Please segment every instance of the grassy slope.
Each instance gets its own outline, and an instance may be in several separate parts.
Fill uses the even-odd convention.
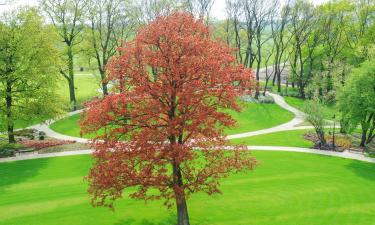
[[[230,176],[222,181],[222,188],[223,194],[210,197],[204,194],[194,194],[188,203],[191,220],[191,224],[212,224],[281,225],[300,224],[309,225],[345,225],[354,224],[369,225],[375,223],[375,164],[371,164],[352,160],[299,153],[277,152],[253,152],[261,164],[254,172]],[[99,224],[114,225],[137,224],[173,224],[175,212],[174,208],[170,211],[166,210],[160,202],[150,202],[146,205],[141,201],[130,200],[126,198],[118,201],[114,212],[104,208],[92,208],[89,204],[89,197],[86,191],[87,186],[83,180],[91,163],[89,156],[70,156],[64,157],[22,161],[0,164],[0,224],[5,225],[15,224],[42,225],[50,224],[57,225],[92,225]]]
[[[303,135],[308,131],[306,130],[296,130],[292,131],[286,131],[260,135],[249,137],[231,140],[231,143],[258,146],[264,145],[265,146],[279,146],[300,147],[304,147],[309,148],[313,146],[312,142],[305,139],[304,139]]]
[[[287,103],[292,106],[302,111],[303,109],[304,104],[305,100],[299,98],[293,97],[289,97],[285,96],[284,98]],[[339,115],[337,111],[333,105],[332,106],[328,105],[324,105],[324,109],[323,107],[324,113],[324,117],[331,120],[334,114],[336,114],[336,119]]]
[[[225,130],[228,134],[232,134],[245,132],[257,130],[272,127],[281,124],[290,120],[293,118],[293,114],[283,109],[275,104],[265,104],[245,103],[243,110],[239,113],[231,111],[230,112],[237,121],[239,125],[234,128]],[[73,115],[73,116],[63,119],[52,124],[52,125],[49,127],[57,132],[72,136],[76,136],[79,137],[80,133],[80,129],[77,123],[79,119],[79,115]]]
[[[86,73],[80,72],[75,72],[76,99],[79,105],[82,105],[85,101],[89,100],[94,96],[100,95],[101,94],[97,91],[100,87],[99,85],[98,78],[87,72]],[[62,78],[60,82],[58,93],[62,96],[64,97],[64,102],[69,105],[69,91],[68,84],[66,80]]]

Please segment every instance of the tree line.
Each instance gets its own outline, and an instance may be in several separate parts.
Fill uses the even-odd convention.
[[[15,13],[8,13],[1,21],[2,28],[9,31],[0,33],[3,43],[1,47],[2,55],[1,79],[2,101],[2,121],[8,133],[12,133],[15,117],[24,117],[19,112],[28,112],[27,115],[34,117],[42,117],[44,113],[31,113],[26,110],[32,103],[17,100],[17,96],[33,96],[33,89],[41,90],[44,86],[36,82],[22,82],[12,76],[18,76],[36,81],[44,76],[32,78],[31,74],[42,74],[38,69],[42,70],[46,79],[56,80],[56,76],[64,78],[68,84],[70,109],[75,111],[78,107],[76,95],[75,72],[77,68],[77,58],[83,58],[87,65],[98,74],[103,95],[107,95],[109,87],[106,70],[107,64],[114,55],[119,54],[117,50],[122,45],[122,41],[132,39],[141,27],[160,16],[167,15],[177,10],[186,11],[203,20],[205,24],[210,26],[215,36],[238,50],[233,53],[239,62],[247,68],[252,68],[258,82],[255,97],[259,95],[262,88],[266,91],[269,86],[276,86],[279,93],[297,95],[302,98],[318,98],[328,102],[335,102],[337,92],[344,86],[351,71],[374,57],[375,30],[374,21],[374,2],[370,0],[347,0],[329,1],[319,5],[314,5],[308,0],[287,1],[281,2],[277,0],[226,0],[225,5],[225,19],[217,20],[210,15],[214,0],[143,0],[139,1],[129,0],[40,0],[37,8],[19,10]],[[37,23],[34,27],[39,27],[49,48],[48,52],[43,50],[44,45],[36,45],[38,40],[34,39],[34,51],[40,51],[39,55],[48,65],[49,70],[31,60],[15,64],[36,69],[23,71],[12,66],[16,59],[9,52],[22,55],[27,49],[13,48],[8,45],[14,41],[14,31],[18,29],[27,29],[19,38],[34,37],[36,31],[26,28],[30,19],[19,19],[28,13]],[[23,86],[26,84],[33,88],[22,88],[16,91],[9,89],[19,84],[8,85],[14,80],[18,80]],[[54,95],[53,85],[49,85],[45,92]],[[265,77],[261,77],[261,67],[266,67]]]

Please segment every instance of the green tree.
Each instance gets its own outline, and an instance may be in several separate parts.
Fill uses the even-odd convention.
[[[70,101],[73,106],[73,110],[77,110],[77,104],[75,91],[74,74],[74,59],[75,51],[74,47],[80,42],[79,38],[84,26],[83,18],[84,14],[87,9],[87,0],[39,0],[40,3],[43,10],[48,16],[55,28],[56,28],[57,32],[64,44],[64,50],[61,55],[63,60],[65,62],[64,66],[60,67],[60,74],[67,80],[69,88]]]
[[[55,92],[58,76],[58,72],[55,66],[57,59],[57,53],[53,45],[53,40],[48,29],[43,25],[42,20],[35,9],[20,9],[20,10],[10,13],[0,23],[0,124],[7,130],[9,143],[15,143],[14,130],[14,125],[16,120],[29,120],[53,116],[60,112],[57,97]]]
[[[358,127],[360,124],[362,132],[362,136],[360,146],[364,147],[374,139],[375,135],[374,131],[375,129],[375,59],[364,62],[359,68],[353,70],[345,85],[341,90],[338,97],[339,109],[342,113],[344,122],[343,124],[347,124],[346,130],[351,131]]]

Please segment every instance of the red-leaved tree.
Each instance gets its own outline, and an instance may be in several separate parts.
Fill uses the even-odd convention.
[[[150,200],[164,199],[165,205],[170,207],[175,203],[177,207],[178,225],[188,225],[189,221],[186,200],[190,194],[201,191],[209,194],[220,193],[218,180],[232,173],[253,169],[256,161],[244,146],[238,146],[225,150],[224,146],[228,145],[222,128],[235,126],[235,122],[224,109],[240,110],[237,100],[238,96],[251,87],[253,79],[251,71],[238,64],[232,54],[234,50],[230,48],[223,42],[212,40],[210,31],[200,20],[196,20],[188,14],[177,12],[169,16],[159,18],[139,31],[134,40],[123,44],[118,50],[120,54],[112,59],[108,68],[109,80],[115,84],[114,90],[107,96],[89,103],[81,119],[82,133],[99,133],[93,140],[95,162],[87,178],[90,184],[89,191],[92,195],[92,204],[96,206],[112,206],[114,200],[121,197],[125,188],[136,187],[130,195],[131,198]]]

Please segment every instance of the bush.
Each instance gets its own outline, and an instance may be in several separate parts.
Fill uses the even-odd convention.
[[[23,145],[15,143],[16,144],[11,144],[4,142],[2,143],[0,143],[0,158],[3,157],[10,157],[15,155],[15,151],[23,148]]]
[[[329,104],[334,104],[336,101],[336,92],[334,91],[330,91],[326,93],[323,97],[324,103]]]
[[[14,135],[17,136],[21,136],[26,137],[30,139],[34,139],[34,135],[37,131],[34,129],[24,129],[20,130],[14,131]]]
[[[49,147],[57,146],[62,145],[75,143],[75,141],[57,140],[51,139],[53,140],[46,140],[42,141],[36,140],[24,140],[20,142],[23,146],[37,150]]]
[[[335,146],[340,147],[344,149],[347,149],[351,147],[352,146],[352,142],[350,138],[348,136],[340,135],[336,135],[335,138]],[[333,138],[332,135],[326,135],[325,137],[327,141],[332,143],[333,142]]]

